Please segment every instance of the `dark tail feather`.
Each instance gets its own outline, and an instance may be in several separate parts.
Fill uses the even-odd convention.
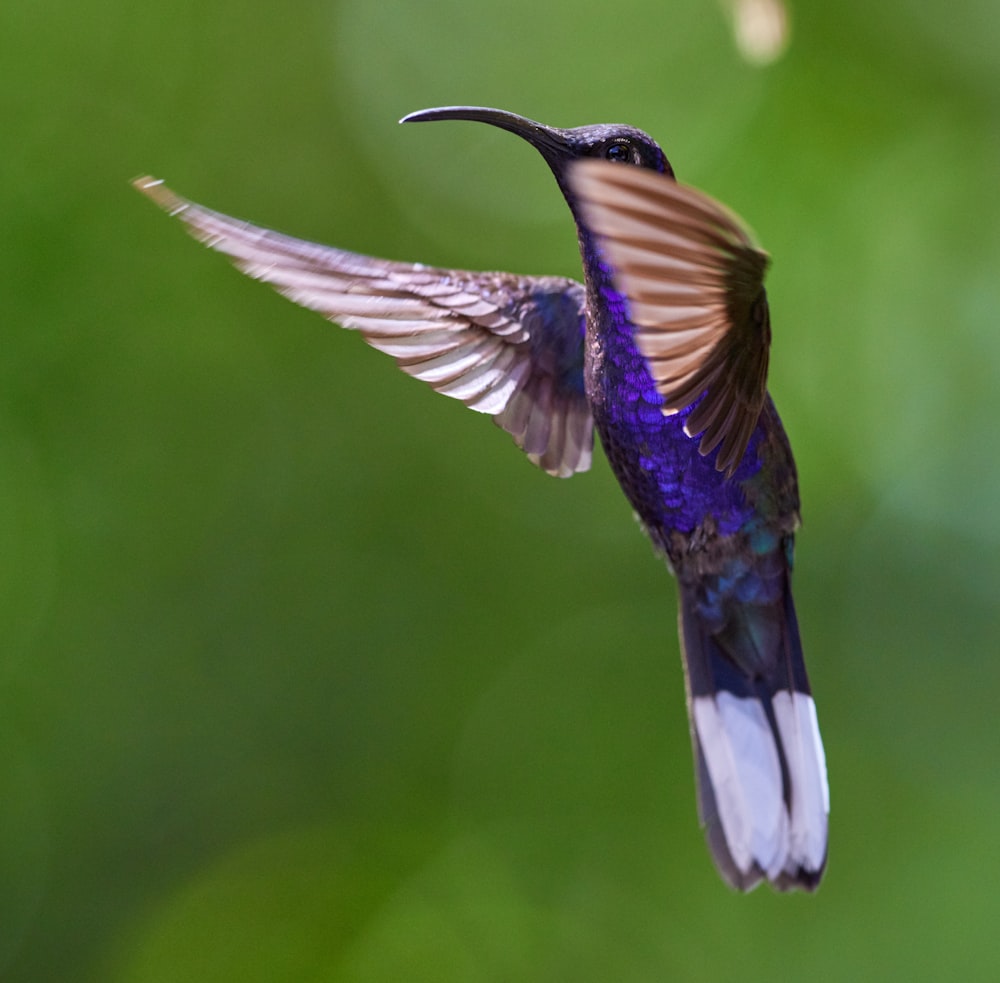
[[[765,879],[780,890],[816,889],[826,864],[829,802],[825,758],[803,659],[793,601],[786,581],[782,599],[763,606],[734,601],[721,628],[709,624],[700,612],[695,588],[680,584],[680,626],[699,799],[699,813],[715,863],[726,880],[736,889],[748,891]]]

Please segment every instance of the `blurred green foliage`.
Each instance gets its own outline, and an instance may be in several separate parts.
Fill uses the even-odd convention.
[[[725,8],[709,0],[637,0],[600,7],[507,0],[303,0],[257,8],[239,3],[14,3],[0,9],[0,316],[0,976],[6,981],[315,981],[996,979],[1000,974],[996,873],[998,636],[1000,292],[1000,8],[988,0],[797,2],[786,57],[764,69],[740,59]],[[697,828],[671,581],[640,536],[602,458],[591,473],[563,483],[535,471],[491,423],[403,377],[384,356],[231,271],[133,193],[126,181],[151,170],[197,201],[305,236],[376,254],[446,265],[578,275],[571,222],[541,161],[514,137],[470,124],[396,127],[405,111],[452,102],[499,105],[557,125],[630,121],[660,139],[680,176],[726,201],[749,221],[774,257],[772,387],[799,457],[806,524],[799,541],[796,594],[827,747],[833,803],[829,875],[816,897],[733,896],[716,876]]]

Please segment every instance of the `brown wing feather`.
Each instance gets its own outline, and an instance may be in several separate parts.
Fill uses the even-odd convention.
[[[500,273],[475,273],[383,260],[297,239],[226,216],[180,197],[155,178],[144,177],[133,182],[135,187],[183,223],[194,237],[227,256],[247,275],[268,283],[289,299],[363,335],[368,344],[392,356],[404,371],[477,411],[492,415],[536,464],[553,475],[567,476],[590,467],[593,441],[592,416],[580,383],[584,294],[581,284],[561,277],[536,278]]]
[[[741,460],[764,404],[770,339],[770,324],[763,280],[768,261],[735,216],[708,196],[653,171],[586,159],[575,164],[569,179],[590,227],[598,234],[614,269],[616,282],[628,299],[631,318],[636,327],[636,342],[664,399],[664,413],[680,411],[702,398],[685,425],[691,436],[702,434],[699,450],[704,455],[718,448],[716,468],[731,474]]]

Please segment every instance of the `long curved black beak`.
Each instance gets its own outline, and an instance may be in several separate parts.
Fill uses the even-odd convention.
[[[508,111],[484,107],[453,106],[427,109],[408,114],[401,119],[401,123],[443,120],[466,120],[480,122],[495,126],[513,133],[525,140],[538,150],[554,170],[561,170],[560,165],[575,155],[570,141],[563,130],[545,125]]]

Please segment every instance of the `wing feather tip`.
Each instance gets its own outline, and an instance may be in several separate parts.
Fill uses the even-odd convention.
[[[171,190],[162,179],[156,178],[149,175],[145,175],[133,179],[130,183],[137,191],[143,194],[163,210],[172,216],[184,211],[189,207],[190,203]]]

